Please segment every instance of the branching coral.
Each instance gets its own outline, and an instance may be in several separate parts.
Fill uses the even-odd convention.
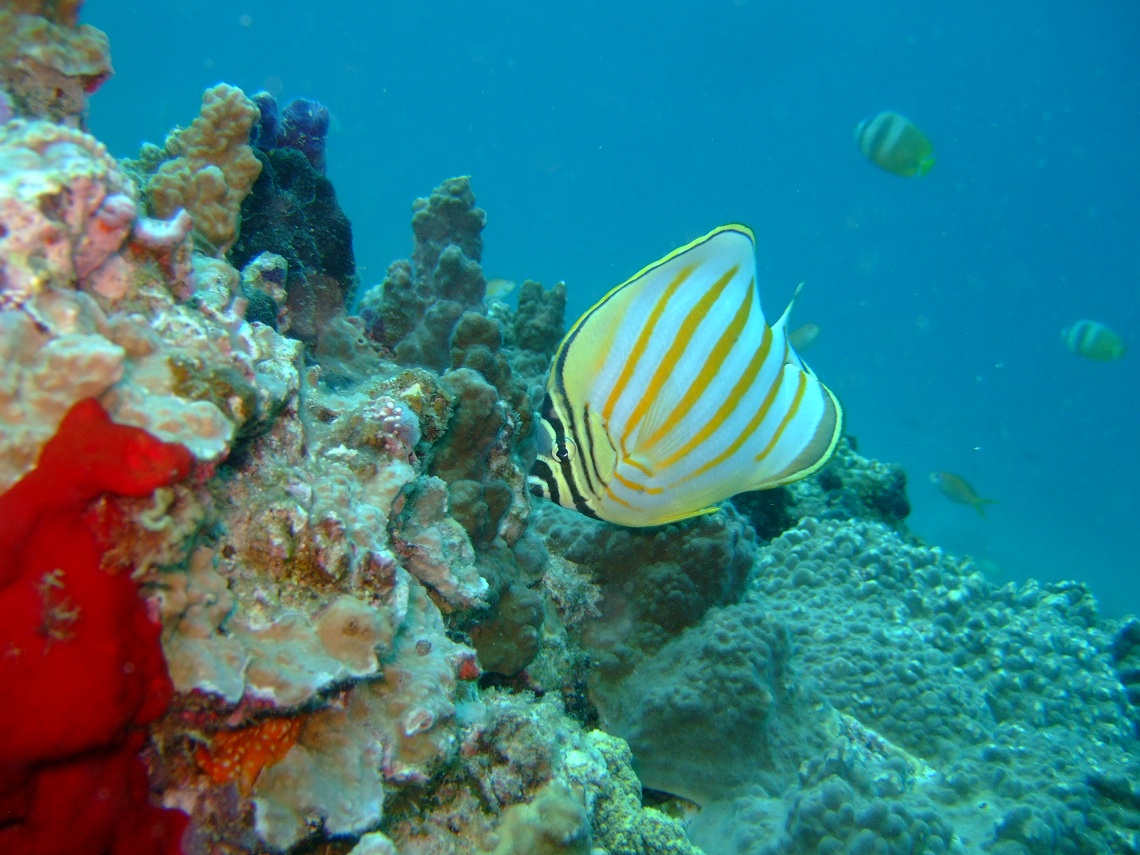
[[[258,117],[258,110],[239,88],[225,84],[219,84],[204,93],[200,114],[187,129],[176,131],[167,139],[164,154],[167,158],[150,179],[147,189],[148,202],[152,213],[163,218],[172,217],[180,207],[190,211],[197,234],[219,255],[226,252],[238,237],[240,205],[261,172],[261,164],[248,144],[251,127]]]

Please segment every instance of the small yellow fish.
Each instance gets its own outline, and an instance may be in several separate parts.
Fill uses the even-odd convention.
[[[501,300],[515,290],[517,283],[513,280],[497,277],[488,280],[486,287],[486,298]]]
[[[910,121],[897,113],[887,111],[859,123],[855,130],[855,140],[864,156],[884,170],[903,177],[925,176],[934,165],[933,146],[924,134]]]
[[[932,472],[929,477],[930,481],[939,489],[942,494],[952,501],[961,504],[972,506],[985,520],[986,516],[984,506],[988,504],[994,504],[997,500],[988,499],[980,497],[973,487],[961,476],[947,472]]]
[[[764,318],[757,289],[754,236],[748,227],[730,223],[674,251],[610,291],[575,323],[555,353],[538,430],[538,453],[528,481],[531,491],[591,517],[630,527],[656,526],[715,511],[716,503],[744,491],[771,488],[802,479],[822,468],[834,453],[844,430],[841,405],[786,341],[790,306],[771,327]]]
[[[790,332],[788,337],[790,343],[797,353],[803,353],[815,343],[821,331],[819,326],[810,322],[802,325]]]
[[[1124,355],[1126,347],[1120,336],[1102,323],[1086,319],[1078,321],[1061,333],[1062,340],[1067,349],[1073,353],[1091,360],[1104,362],[1117,360]]]

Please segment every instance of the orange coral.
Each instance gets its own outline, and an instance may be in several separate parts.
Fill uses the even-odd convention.
[[[260,174],[262,166],[248,144],[251,126],[259,115],[258,109],[239,88],[222,83],[204,92],[200,114],[187,129],[174,132],[167,141],[165,153],[168,157],[151,178],[146,191],[151,214],[167,220],[181,208],[187,210],[193,219],[195,231],[221,256],[228,250],[238,236],[241,203]]]
[[[236,781],[240,794],[248,797],[262,769],[280,762],[297,741],[304,720],[299,717],[271,718],[241,729],[219,732],[213,735],[210,746],[200,745],[195,749],[195,761],[215,785],[221,785]]]

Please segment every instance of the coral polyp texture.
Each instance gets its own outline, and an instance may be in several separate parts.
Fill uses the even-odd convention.
[[[565,330],[566,286],[523,282],[516,309],[490,298],[481,264],[485,218],[468,177],[450,178],[412,205],[412,251],[351,306],[356,280],[351,231],[325,175],[327,114],[317,102],[276,103],[222,84],[206,92],[200,117],[133,161],[119,162],[82,128],[86,93],[102,80],[98,36],[76,24],[77,5],[28,2],[1,11],[7,115],[0,127],[0,680],[0,852],[353,853],[357,855],[790,855],[794,853],[1091,853],[1136,851],[1140,819],[1136,733],[1140,704],[1140,623],[1104,619],[1078,583],[993,585],[976,568],[909,535],[905,472],[842,447],[830,467],[794,487],[737,497],[712,514],[655,529],[622,529],[532,498],[524,488],[536,448],[535,415],[550,361]]]

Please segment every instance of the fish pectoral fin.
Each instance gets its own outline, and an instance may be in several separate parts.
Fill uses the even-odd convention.
[[[625,456],[621,459],[621,463],[628,465],[643,475],[648,479],[657,476],[657,469],[656,462],[652,457],[639,452],[636,452]]]
[[[637,428],[632,438],[631,446],[634,450],[634,455],[646,461],[653,459],[666,459],[684,440],[676,426],[659,436],[660,430],[680,404],[685,392],[672,382],[664,387],[649,407],[644,418]]]

